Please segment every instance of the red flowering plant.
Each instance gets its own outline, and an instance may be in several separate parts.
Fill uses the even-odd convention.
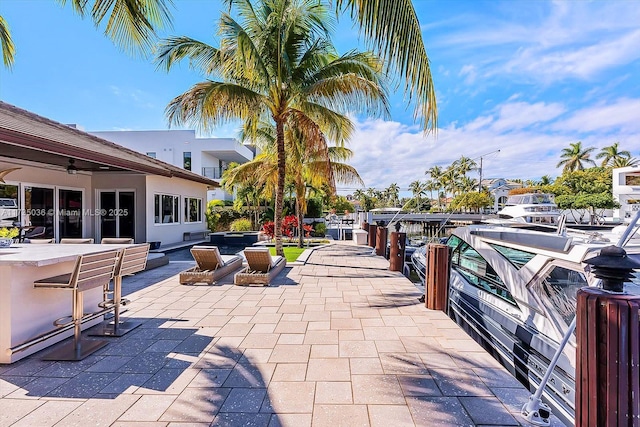
[[[298,228],[298,218],[294,215],[288,215],[283,218],[282,225],[282,234],[290,239],[294,237],[295,230]],[[262,230],[270,239],[274,238],[275,234],[275,225],[273,221],[265,221],[262,226]],[[303,229],[305,233],[305,237],[310,237],[310,233],[313,231],[313,227],[307,224],[303,224]]]

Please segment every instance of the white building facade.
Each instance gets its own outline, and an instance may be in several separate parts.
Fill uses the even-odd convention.
[[[490,179],[482,179],[482,187],[487,188],[494,201],[492,209],[493,212],[497,212],[503,208],[507,200],[510,190],[517,188],[521,188],[522,184],[514,182],[501,178],[494,178]]]
[[[613,216],[627,222],[634,216],[636,212],[640,210],[640,168],[636,166],[628,166],[630,167],[616,168],[612,170],[612,191],[614,200],[620,204],[620,208],[613,210]]]
[[[106,140],[8,104],[0,102],[0,226],[40,229],[39,238],[60,240],[64,238],[92,238],[98,243],[102,238],[121,237],[134,238],[135,242],[160,242],[163,246],[182,242],[191,232],[201,235],[208,229],[204,213],[208,192],[218,186],[216,181],[149,157]]]
[[[139,152],[148,156],[201,175],[220,183],[222,174],[229,164],[233,162],[242,164],[252,160],[255,154],[253,148],[243,144],[232,138],[197,138],[194,130],[152,130],[150,131],[109,131],[89,132],[92,134]],[[207,194],[207,199],[233,200],[233,195],[226,192],[221,188],[211,188]]]

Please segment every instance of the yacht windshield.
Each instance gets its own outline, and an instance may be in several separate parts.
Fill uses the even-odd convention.
[[[543,280],[532,286],[532,290],[540,297],[547,307],[553,308],[556,313],[560,316],[567,326],[571,323],[575,315],[577,302],[577,290],[588,285],[588,283],[584,273],[559,266],[553,266]]]
[[[491,248],[492,247],[518,269],[520,269],[527,263],[534,258],[536,254],[512,248],[490,243]]]

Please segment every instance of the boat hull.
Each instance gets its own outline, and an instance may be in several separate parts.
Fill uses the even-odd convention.
[[[535,391],[546,371],[558,345],[529,327],[518,319],[505,313],[472,295],[466,293],[457,286],[451,286],[449,296],[449,316],[469,335],[509,371],[520,382],[531,391]],[[554,414],[566,425],[574,425],[575,372],[565,355],[554,370],[543,395],[543,400],[551,407]],[[452,271],[452,282],[464,280]]]

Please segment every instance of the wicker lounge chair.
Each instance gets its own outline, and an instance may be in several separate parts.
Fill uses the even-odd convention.
[[[227,275],[241,267],[242,263],[242,259],[238,256],[233,255],[229,256],[221,255],[217,247],[213,246],[195,246],[191,248],[191,252],[197,265],[190,269],[182,272],[179,276],[179,280],[181,284],[186,284],[205,283],[212,284]]]
[[[239,272],[234,277],[234,283],[238,285],[262,284],[260,285],[268,286],[272,279],[280,273],[286,265],[286,259],[279,256],[272,257],[268,248],[251,247],[244,250],[244,254],[248,264],[246,268]]]

